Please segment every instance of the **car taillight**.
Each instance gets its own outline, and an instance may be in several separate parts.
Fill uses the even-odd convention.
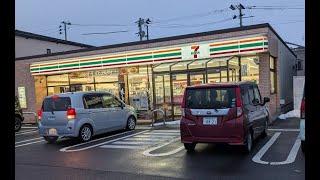
[[[75,119],[76,117],[76,110],[73,108],[68,108],[67,113],[67,119],[72,120],[70,119]]]
[[[40,121],[42,117],[43,110],[42,109],[38,111],[38,120]]]
[[[185,108],[180,109],[182,110],[182,117],[183,117],[189,120],[196,121],[197,120],[196,116],[193,116],[191,112],[191,109]]]
[[[301,114],[300,115],[301,119],[305,119],[305,98],[303,98],[301,102],[300,112]]]

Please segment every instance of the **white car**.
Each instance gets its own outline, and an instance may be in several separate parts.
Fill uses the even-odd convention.
[[[300,132],[299,136],[301,140],[301,147],[303,154],[305,151],[305,93],[303,93],[303,97],[301,102],[300,113]]]

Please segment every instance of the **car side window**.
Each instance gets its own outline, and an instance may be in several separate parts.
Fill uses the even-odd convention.
[[[257,99],[257,103],[260,104],[261,102],[261,96],[258,88],[255,84],[254,89],[254,91],[255,99]]]
[[[254,90],[252,89],[254,89],[252,85],[248,86],[249,101],[249,103],[253,105],[253,101],[255,98],[254,94]]]
[[[115,98],[116,97],[110,94],[104,94],[102,97],[104,107],[107,108],[119,107],[121,106],[121,102],[120,102]]]
[[[84,96],[84,101],[86,110],[87,109],[96,109],[103,108],[103,104],[102,100],[101,95],[96,94],[94,95],[88,95]]]
[[[246,106],[250,104],[249,97],[249,95],[248,88],[244,86],[242,87],[241,88],[241,92],[243,104]]]

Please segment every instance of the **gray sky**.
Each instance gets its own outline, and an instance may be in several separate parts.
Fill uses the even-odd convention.
[[[143,0],[56,0],[52,1],[46,0],[15,0],[15,25],[16,29],[58,38],[64,39],[64,35],[59,35],[59,26],[61,21],[66,20],[74,24],[81,24],[86,26],[72,25],[68,30],[68,40],[99,46],[113,44],[135,41],[140,40],[135,33],[139,30],[137,26],[134,22],[140,18],[150,18],[153,23],[149,27],[149,31],[150,39],[200,32],[229,28],[239,26],[239,19],[232,20],[231,17],[239,12],[227,8],[232,4],[241,3],[245,6],[279,6],[287,8],[304,8],[304,0],[233,0],[163,0],[159,1]],[[287,41],[303,45],[305,44],[305,16],[304,9],[286,9],[282,10],[276,9],[244,9],[245,16],[255,16],[252,18],[247,18],[243,19],[243,24],[248,25],[269,22],[283,39]],[[121,33],[98,35],[81,35],[85,33],[94,33],[111,32],[113,31],[130,31]],[[104,25],[102,26],[87,26],[88,25]],[[108,25],[119,25],[117,26],[106,26]]]

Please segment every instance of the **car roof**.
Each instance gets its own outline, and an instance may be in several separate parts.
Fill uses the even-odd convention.
[[[241,81],[239,82],[230,82],[214,83],[203,84],[190,86],[186,87],[188,88],[193,88],[191,89],[198,88],[202,88],[219,87],[235,87],[243,85],[252,85],[257,83],[250,81]]]

